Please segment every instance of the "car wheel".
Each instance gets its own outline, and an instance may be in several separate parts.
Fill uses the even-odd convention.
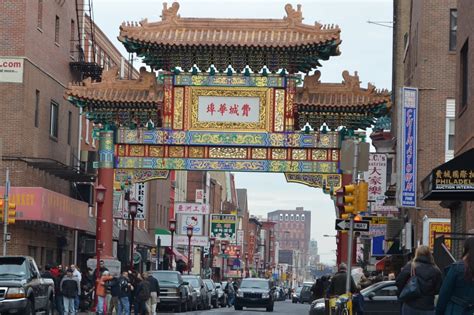
[[[238,311],[241,310],[243,310],[243,306],[242,306],[235,304],[234,305],[234,309]]]
[[[181,313],[182,311],[182,304],[181,303],[179,304],[175,307],[175,312],[177,313]]]

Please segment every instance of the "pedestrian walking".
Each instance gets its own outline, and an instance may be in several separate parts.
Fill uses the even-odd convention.
[[[55,296],[55,307],[56,311],[60,314],[64,314],[64,307],[62,294],[60,289],[60,285],[61,281],[64,276],[61,265],[58,265],[52,268],[51,269],[51,273],[53,277]]]
[[[97,314],[104,314],[104,308],[106,301],[106,292],[105,283],[113,278],[108,271],[104,271],[101,277],[97,280],[96,293],[98,299],[97,302]]]
[[[73,277],[77,278],[80,284],[82,280],[82,275],[79,269],[73,264],[70,267],[71,270],[73,270]],[[79,292],[74,301],[74,307],[76,311],[79,309],[80,299],[80,292]]]
[[[341,295],[346,293],[346,286],[347,270],[347,266],[344,262],[339,265],[338,271],[332,278],[328,288],[327,291],[327,295],[331,297],[332,296],[336,296]],[[357,287],[351,274],[350,292],[353,293],[357,292]]]
[[[60,291],[62,296],[64,308],[64,315],[70,314],[74,314],[78,311],[75,308],[75,298],[79,295],[80,289],[80,283],[77,278],[73,276],[73,269],[67,269],[66,276],[61,280],[60,287]]]
[[[147,306],[147,302],[150,298],[151,294],[150,293],[150,285],[147,279],[143,279],[139,273],[137,276],[138,282],[139,280],[137,287],[135,297],[136,302],[135,305],[136,305],[135,314],[139,314],[144,315],[148,314]]]
[[[231,278],[229,278],[224,290],[227,295],[227,306],[230,307],[233,305],[234,305],[235,297],[235,292],[233,283]]]
[[[122,274],[118,281],[120,290],[119,293],[119,301],[117,314],[120,315],[130,315],[130,299],[133,288],[129,280],[129,276],[128,272],[124,271],[126,272],[122,272]]]
[[[108,286],[110,289],[110,297],[111,295],[110,301],[107,305],[107,314],[113,314],[113,311],[118,312],[119,299],[120,291],[119,279],[118,277],[114,277],[114,278],[106,282],[106,291]]]
[[[318,278],[312,286],[311,289],[312,296],[312,300],[323,298],[324,294],[323,280],[322,278]]]
[[[466,315],[474,313],[474,237],[466,238],[464,245],[464,251],[461,260],[449,266],[447,274],[444,280],[439,294],[439,298],[436,307],[436,315]]]
[[[147,302],[147,307],[150,311],[150,315],[156,315],[156,310],[159,297],[160,288],[159,285],[159,281],[154,277],[146,272],[144,273],[143,274],[143,278],[147,280],[150,286],[150,298]]]
[[[416,276],[421,295],[410,299],[403,302],[402,307],[402,315],[431,315],[435,314],[434,298],[438,293],[440,289],[442,281],[442,277],[441,272],[434,262],[434,259],[428,246],[419,246],[416,250],[414,259],[403,267],[401,272],[396,279],[399,295],[409,281],[411,277]]]

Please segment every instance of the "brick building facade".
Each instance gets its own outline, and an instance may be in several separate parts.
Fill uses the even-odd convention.
[[[395,102],[392,110],[393,122],[392,132],[395,136],[399,127],[398,107],[400,103],[400,89],[404,86],[417,87],[419,91],[418,117],[417,184],[417,207],[413,209],[402,209],[401,217],[408,216],[413,225],[414,245],[422,242],[422,224],[424,215],[430,218],[446,218],[450,216],[449,210],[441,207],[438,202],[422,200],[421,182],[431,171],[434,167],[445,162],[453,157],[453,142],[454,113],[456,84],[455,75],[456,71],[455,38],[452,32],[455,28],[456,0],[425,1],[419,0],[395,0],[394,45],[394,66],[393,89],[395,93]],[[394,170],[399,174],[400,164]]]

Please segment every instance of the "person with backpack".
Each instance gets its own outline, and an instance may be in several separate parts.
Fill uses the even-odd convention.
[[[136,304],[135,302],[136,307],[135,314],[138,314],[145,315],[149,313],[147,309],[147,307],[146,303],[150,298],[151,296],[150,285],[147,279],[143,279],[139,273],[137,276],[139,282],[138,283],[135,296]]]
[[[435,315],[435,309],[434,300],[440,289],[442,281],[442,277],[441,272],[434,262],[434,259],[428,246],[418,246],[415,253],[415,258],[404,266],[401,272],[396,279],[396,285],[398,289],[398,296],[403,301],[401,315]],[[418,290],[419,294],[413,294],[404,298],[404,290],[406,286],[413,292]],[[413,283],[416,283],[417,288],[413,288]],[[410,280],[416,276],[416,281]]]
[[[129,280],[128,272],[124,271],[121,276],[118,280],[119,290],[119,301],[117,310],[117,314],[120,315],[124,314],[125,315],[130,315],[130,299],[131,291],[133,290],[133,286],[131,284]]]
[[[464,247],[464,251],[461,260],[454,263],[447,268],[447,274],[442,285],[439,295],[438,302],[436,306],[436,315],[466,315],[474,313],[474,237],[470,237],[465,240]]]
[[[73,276],[73,269],[67,269],[67,273],[65,277],[61,280],[60,285],[60,291],[62,295],[63,299],[64,310],[64,314],[75,314],[77,310],[75,308],[75,298],[79,295],[80,291],[80,283],[77,278]]]

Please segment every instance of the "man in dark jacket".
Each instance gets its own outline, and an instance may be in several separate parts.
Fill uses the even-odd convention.
[[[75,310],[74,303],[75,297],[79,295],[80,291],[80,283],[77,278],[73,276],[73,269],[68,269],[65,277],[61,280],[60,287],[60,291],[63,297],[64,310],[64,314],[75,314],[77,310]]]
[[[119,299],[118,310],[117,314],[130,314],[130,301],[131,291],[133,290],[133,286],[131,284],[129,280],[129,276],[127,271],[123,272],[122,271],[122,276],[118,279],[119,289],[120,289],[119,294]]]
[[[147,280],[149,280],[148,281],[150,285],[150,298],[147,302],[147,306],[150,311],[150,315],[155,315],[160,291],[160,288],[158,280],[154,277],[146,272],[144,273],[143,274],[143,278]]]
[[[137,310],[135,314],[147,315],[147,308],[146,303],[150,298],[151,294],[150,293],[150,285],[147,279],[142,279],[144,280],[139,280],[139,282],[137,286],[135,297],[136,301],[135,305],[137,306]]]
[[[331,282],[328,289],[327,295],[330,296],[336,296],[341,295],[346,293],[346,286],[347,268],[346,264],[342,263],[339,266],[339,271],[332,277]],[[354,294],[357,290],[357,289],[356,285],[352,276],[350,278],[351,282],[350,287],[350,292]]]

